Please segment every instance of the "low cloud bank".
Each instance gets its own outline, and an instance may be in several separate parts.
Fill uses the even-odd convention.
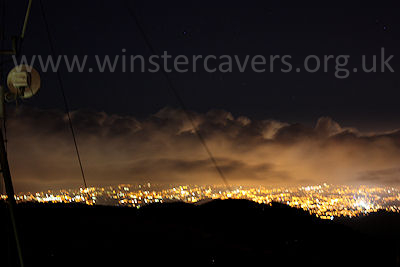
[[[319,119],[314,127],[271,120],[254,120],[243,116],[235,118],[231,113],[221,110],[213,110],[203,114],[192,113],[196,124],[228,180],[232,184],[286,185],[328,183],[341,184],[354,183],[369,184],[400,185],[400,130],[384,133],[375,133],[363,134],[352,128],[344,128],[330,118],[324,117]],[[158,183],[222,184],[222,181],[182,111],[178,109],[166,108],[142,120],[129,116],[109,115],[105,113],[79,110],[71,113],[75,129],[88,184],[95,186],[123,183],[151,182]],[[21,106],[17,109],[10,111],[7,127],[8,135],[8,153],[16,191],[31,191],[82,186],[82,181],[68,124],[64,113],[60,111],[42,110]]]

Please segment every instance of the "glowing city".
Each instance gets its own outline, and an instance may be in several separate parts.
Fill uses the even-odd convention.
[[[330,185],[326,184],[311,186],[280,188],[274,188],[247,186],[235,186],[228,190],[225,186],[175,185],[155,185],[149,183],[141,185],[132,185],[128,184],[104,187],[91,187],[86,189],[54,190],[32,193],[21,193],[16,196],[17,202],[68,203],[81,203],[101,205],[127,206],[139,208],[146,204],[179,201],[190,203],[200,203],[212,199],[247,199],[259,203],[267,204],[273,202],[278,202],[286,204],[292,207],[300,208],[322,219],[333,219],[337,217],[355,217],[382,210],[393,212],[400,212],[400,189],[389,187],[345,186]],[[6,195],[0,197],[5,199]]]

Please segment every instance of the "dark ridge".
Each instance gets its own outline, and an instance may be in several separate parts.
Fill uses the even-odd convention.
[[[213,266],[239,265],[248,266],[396,266],[399,249],[393,239],[368,235],[343,222],[339,223],[319,219],[302,210],[297,209],[278,203],[266,205],[244,200],[217,200],[198,205],[179,202],[149,205],[139,209],[118,207],[90,206],[75,204],[48,204],[26,203],[18,205],[17,216],[27,266],[154,266],[158,265]],[[2,231],[2,238],[0,254],[0,266],[13,266],[15,259],[12,249],[12,237],[10,230],[7,211],[4,205],[0,205],[3,219],[0,223]],[[374,220],[375,215],[386,222],[386,215],[377,214],[360,220]],[[351,221],[356,225],[358,220]],[[377,219],[377,224],[383,224]]]
[[[350,219],[348,218],[341,219],[341,222],[359,232],[378,238],[382,238],[392,240],[400,240],[400,213],[389,212],[382,210],[374,213],[371,213],[367,216],[359,217]]]

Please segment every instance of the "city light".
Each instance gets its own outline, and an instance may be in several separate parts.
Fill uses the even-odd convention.
[[[64,203],[78,203],[134,207],[139,208],[146,204],[179,201],[191,203],[214,199],[247,199],[262,204],[268,204],[272,202],[279,202],[296,208],[300,208],[322,219],[332,220],[338,217],[355,217],[382,210],[393,212],[400,212],[400,192],[397,188],[358,186],[342,186],[323,184],[323,185],[281,188],[269,188],[261,186],[235,186],[229,190],[225,186],[209,185],[179,185],[161,186],[148,183],[144,185],[132,185],[126,184],[117,186],[81,188],[76,189],[28,193],[21,193],[16,196],[17,202]],[[1,195],[1,199],[6,199],[6,195]]]

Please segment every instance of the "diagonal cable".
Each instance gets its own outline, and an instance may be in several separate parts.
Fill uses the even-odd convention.
[[[64,88],[63,81],[60,74],[59,70],[56,71],[56,72],[60,90],[62,95],[63,100],[66,114],[67,114],[68,121],[70,129],[73,139],[75,149],[82,177],[85,188],[86,190],[87,186],[87,185],[84,171],[79,151],[75,133],[70,113],[70,111],[67,99]],[[56,54],[55,52],[54,45],[51,36],[48,22],[46,16],[44,6],[42,0],[39,0],[42,15],[46,30],[49,43],[51,51],[51,55],[54,59]]]
[[[189,112],[183,100],[178,91],[175,87],[170,77],[166,71],[162,68],[160,68],[162,73],[166,80],[169,88],[171,90],[185,114],[190,123],[200,142],[204,148],[210,160],[214,166],[225,185],[229,191],[230,187],[229,184],[221,168],[218,164],[216,159],[211,151],[208,146],[205,139],[200,132],[195,123],[193,118]],[[158,55],[156,52],[136,15],[129,4],[129,1],[126,0],[125,2],[129,13],[137,27],[149,50],[152,55]]]

